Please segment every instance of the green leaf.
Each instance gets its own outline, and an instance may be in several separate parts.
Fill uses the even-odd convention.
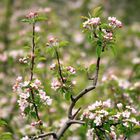
[[[27,19],[22,19],[21,22],[30,22],[30,19],[29,19],[25,18]]]
[[[69,92],[65,92],[67,93],[64,93],[65,99],[68,100],[71,98],[71,94]]]
[[[39,61],[46,61],[46,57],[39,57]]]
[[[26,113],[24,114],[28,114],[30,111],[30,107],[26,107],[24,112]]]
[[[87,39],[89,43],[93,43],[93,34],[91,32],[87,32]]]
[[[115,56],[117,52],[116,50],[116,47],[112,45],[110,46],[109,46],[112,51],[112,52]]]
[[[95,8],[94,7],[93,13],[92,13],[94,17],[96,17],[101,16],[102,12],[102,7],[100,6]]]
[[[81,16],[82,19],[88,20],[88,17],[84,16]]]
[[[34,19],[30,19],[27,18],[23,19],[20,21],[23,22],[31,24],[35,22]]]
[[[106,23],[104,23],[99,26],[103,29],[110,29],[111,27]]]
[[[68,45],[70,43],[67,41],[62,41],[59,43],[59,47],[64,47]]]
[[[26,50],[24,51],[28,51],[32,48],[29,46],[24,46],[22,47]]]
[[[41,21],[46,21],[47,19],[47,18],[43,16],[39,16],[35,18],[35,20],[36,22]]]
[[[0,140],[13,140],[12,135],[10,132],[7,132],[0,134]]]
[[[39,42],[40,38],[38,35],[36,38],[35,36],[35,44]]]
[[[97,46],[96,49],[96,53],[99,58],[101,56],[102,48],[101,46]]]
[[[93,72],[95,68],[95,64],[91,64],[88,69],[89,72]]]
[[[97,45],[101,47],[102,46],[102,42],[103,41],[99,40],[97,41]]]
[[[31,112],[30,113],[32,118],[36,118],[37,117],[35,112],[33,111]]]
[[[1,119],[0,120],[0,126],[2,126],[7,125],[6,121],[5,121]]]
[[[54,48],[52,47],[47,47],[47,53],[51,55],[52,56],[56,55],[55,54]]]

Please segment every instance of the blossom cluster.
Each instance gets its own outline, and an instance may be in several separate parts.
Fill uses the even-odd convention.
[[[96,26],[101,25],[101,19],[99,17],[95,17],[93,18],[88,18],[87,21],[86,21],[83,23],[83,27],[89,29],[93,29],[89,27],[98,27]],[[115,17],[108,17],[109,24],[108,25],[114,28],[118,27],[119,28],[123,27],[122,26],[122,22],[120,21]]]
[[[76,72],[75,68],[71,66],[66,66],[68,67],[63,67],[62,72],[63,70],[63,75],[66,75],[64,76],[66,77],[63,76],[64,84],[61,78],[54,78],[51,83],[51,87],[52,89],[57,90],[64,87],[69,87],[70,88],[77,83],[75,82],[77,81],[71,81],[70,78],[71,75],[75,75],[76,73]],[[55,71],[53,72],[58,72],[56,71],[57,69],[57,65],[54,63],[50,65],[50,70]]]
[[[104,34],[103,38],[106,40],[112,40],[113,38],[113,33],[110,31],[107,32],[105,29],[102,29],[102,30]]]
[[[116,28],[121,28],[122,26],[122,22],[120,21],[115,17],[108,17],[108,23],[106,24],[107,23],[102,23],[100,18],[99,17],[96,17],[92,18],[88,18],[83,24],[83,28],[88,29],[86,30],[92,31],[90,32],[95,34],[93,35],[97,37],[96,38],[100,37],[100,39],[102,34],[103,39],[109,41],[113,40],[113,35],[114,37],[113,32],[115,31],[112,31]],[[100,32],[100,35],[98,35],[98,32]]]
[[[94,130],[99,128],[99,130],[102,129],[108,133],[108,134],[113,140],[117,140],[121,140],[120,137],[117,139],[119,132],[117,131],[118,125],[119,127],[120,130],[120,125],[126,128],[130,128],[136,126],[140,126],[140,123],[137,119],[136,121],[135,114],[137,113],[136,109],[130,106],[123,106],[123,104],[122,103],[118,103],[115,107],[114,104],[110,101],[112,100],[108,100],[104,101],[97,101],[93,104],[89,106],[88,107],[83,113],[81,117],[81,120],[85,120],[91,129],[88,130],[87,135],[93,136],[96,132]],[[107,125],[111,126],[108,128],[106,128],[106,124]]]
[[[47,46],[51,47],[56,46],[60,45],[59,44],[59,42],[57,38],[51,35],[51,36],[48,37],[48,41]]]
[[[96,18],[91,18],[84,22],[83,25],[84,28],[91,29],[92,26],[97,27],[98,24],[99,26],[100,22],[100,18],[98,17],[94,17]]]
[[[31,139],[27,136],[23,137],[19,140],[29,140]]]
[[[31,125],[31,126],[35,126],[43,123],[42,122],[41,120],[40,120],[36,122],[32,122]]]
[[[33,11],[30,12],[25,16],[30,19],[37,17],[35,16],[38,16],[38,13],[36,12],[31,12]]]
[[[40,99],[44,104],[51,105],[52,101],[53,100],[49,97],[51,96],[47,96],[45,90],[44,92],[42,88],[41,81],[37,79],[36,79],[32,82],[28,81],[24,81],[23,83],[23,78],[20,76],[18,76],[14,85],[13,86],[13,91],[18,93],[19,97],[18,101],[17,101],[19,105],[21,112],[24,114],[25,109],[30,106],[31,106],[30,102],[31,94],[31,88],[34,92],[35,94],[36,92],[37,97],[38,95]]]
[[[19,62],[23,64],[27,64],[28,62],[28,57],[22,57],[24,58],[19,58]]]
[[[122,25],[121,21],[117,20],[116,17],[108,17],[109,25],[110,26],[114,28],[118,27],[119,28],[123,27],[122,26]]]

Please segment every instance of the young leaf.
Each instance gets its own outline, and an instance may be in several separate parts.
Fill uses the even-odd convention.
[[[111,45],[109,46],[112,51],[113,54],[116,55],[116,47]]]
[[[27,18],[23,19],[20,21],[23,22],[31,24],[35,22],[34,19],[30,19]]]
[[[46,21],[47,19],[47,18],[43,16],[39,16],[35,18],[36,23],[37,22],[42,21]]]
[[[91,64],[88,69],[89,72],[93,72],[95,68],[95,64]]]
[[[64,47],[68,45],[70,43],[67,41],[62,41],[59,43],[59,47]]]
[[[30,113],[32,118],[36,118],[37,117],[35,112],[33,111],[31,112]]]
[[[30,20],[31,19],[29,19],[25,18],[27,19],[22,19],[21,22],[28,22],[29,24]]]
[[[83,19],[88,20],[88,17],[82,16],[80,17]]]
[[[96,49],[96,53],[99,58],[100,56],[102,51],[102,47],[101,46],[97,46]]]
[[[103,29],[107,29],[112,28],[106,23],[104,23],[99,26]]]
[[[102,7],[100,6],[98,7],[96,7],[93,11],[93,13],[92,13],[94,17],[97,17],[101,15],[102,13]]]
[[[0,120],[0,126],[2,126],[7,125],[6,121],[5,121],[1,119]]]
[[[67,100],[69,100],[71,96],[72,95],[68,92],[67,92],[65,93],[64,93],[66,101]]]
[[[0,140],[13,140],[12,135],[10,132],[7,132],[0,134]]]

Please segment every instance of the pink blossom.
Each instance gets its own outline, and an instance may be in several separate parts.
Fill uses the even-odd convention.
[[[67,69],[67,71],[71,72],[69,73],[75,74],[76,72],[75,68],[71,67],[73,66],[68,66]]]
[[[92,26],[96,26],[100,24],[100,18],[98,17],[96,17],[94,18],[89,19],[83,23],[83,27],[85,28],[89,28],[90,29],[91,24]]]
[[[115,132],[113,131],[110,132],[110,138],[111,136],[112,140],[117,140],[117,136]]]
[[[29,104],[26,99],[21,98],[17,101],[19,105],[21,111],[24,112],[25,108],[26,108],[30,105]]]
[[[18,76],[16,80],[18,83],[22,81],[23,77],[22,79],[22,76]]]
[[[33,82],[38,86],[40,86],[41,85],[41,81],[37,79]]]
[[[117,106],[119,109],[122,109],[123,106],[122,103],[118,103]]]
[[[52,99],[48,96],[46,96],[46,92],[42,90],[39,90],[39,95],[43,102],[44,102],[48,105],[51,105],[52,103]]]
[[[34,18],[38,15],[37,12],[29,12],[26,16],[26,17],[32,19],[30,18]]]
[[[51,35],[52,36],[48,36],[48,43],[49,41],[48,45],[51,47],[54,46],[58,46],[58,39]]]
[[[89,24],[92,25],[96,25],[96,26],[100,24],[100,18],[98,17],[94,18],[92,18],[89,20]]]
[[[0,61],[2,62],[6,62],[8,58],[7,54],[3,53],[5,54],[0,54]]]
[[[113,38],[113,33],[111,32],[105,32],[104,39],[108,40],[112,40]]]
[[[56,90],[61,87],[61,83],[57,80],[53,80],[51,84],[51,88],[55,90]]]
[[[56,64],[54,63],[50,65],[50,69],[52,70],[55,70],[56,66]]]
[[[114,28],[118,27],[119,28],[123,27],[122,26],[122,25],[121,21],[117,20],[116,17],[108,17],[109,25],[110,26],[112,26]]]

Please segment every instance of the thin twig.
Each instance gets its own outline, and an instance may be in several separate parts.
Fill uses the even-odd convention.
[[[55,132],[48,132],[50,133],[43,134],[36,136],[35,135],[32,139],[31,137],[31,140],[39,139],[40,138],[44,138],[49,136],[53,136],[53,138],[57,140],[57,136]]]
[[[62,82],[65,83],[65,81],[62,75],[61,65],[60,62],[59,55],[57,49],[58,48],[54,48],[56,54],[58,65],[59,74]]]
[[[32,47],[31,60],[30,75],[30,82],[32,82],[34,74],[34,72],[32,71],[34,71],[35,57],[35,23],[33,23],[32,36]],[[32,100],[36,115],[38,121],[40,121],[40,119],[37,106],[35,103],[35,99],[33,90],[34,89],[30,88],[30,92],[31,94]],[[40,123],[39,126],[40,132],[43,133],[43,131],[41,127],[42,123]]]
[[[77,114],[80,112],[81,108],[81,107],[74,113],[73,118],[73,119],[76,118]]]

